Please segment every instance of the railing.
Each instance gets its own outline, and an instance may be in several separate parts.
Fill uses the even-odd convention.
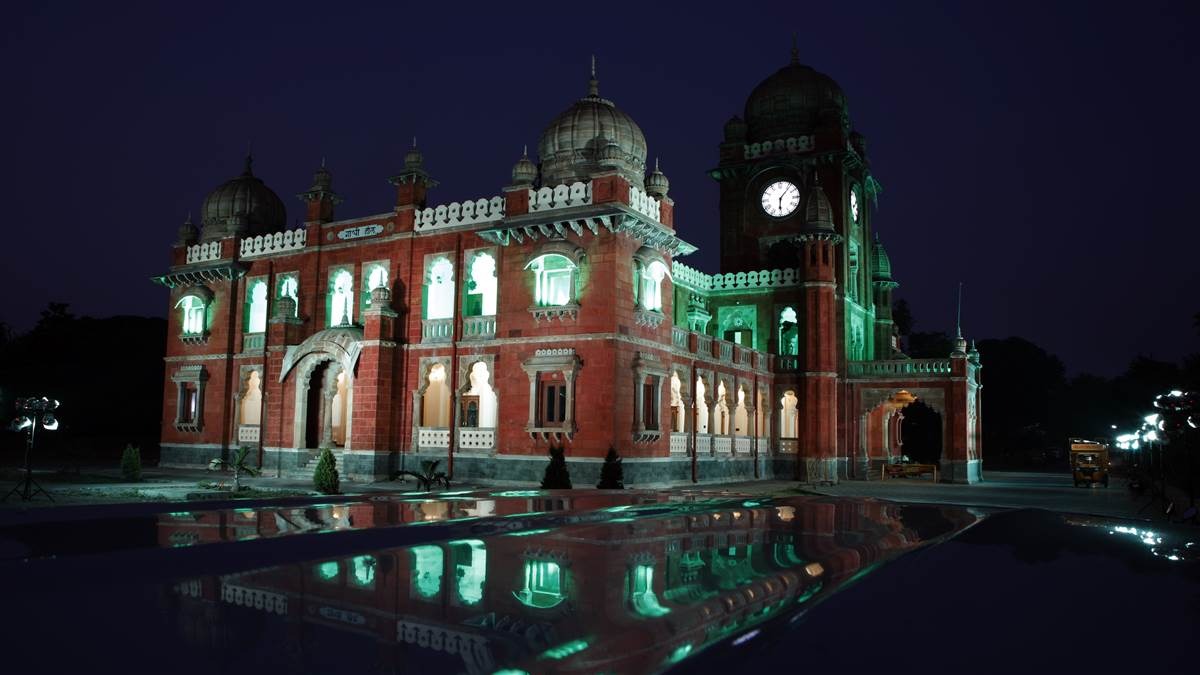
[[[440,428],[418,427],[418,448],[449,448],[449,428]]]
[[[720,360],[728,362],[732,361],[733,351],[733,343],[722,340],[717,340],[719,356]]]
[[[495,336],[496,324],[496,315],[486,315],[484,316],[468,316],[463,318],[463,332],[462,339],[467,340],[475,340],[490,339]]]
[[[490,198],[451,203],[423,209],[415,214],[414,228],[418,232],[464,225],[496,221],[504,218],[506,202],[504,198],[497,196]]]
[[[495,439],[495,429],[489,428],[459,427],[459,434],[458,449],[465,450],[491,449],[494,445]]]
[[[747,436],[739,436],[734,439],[734,445],[735,453],[739,455],[749,455],[752,451],[752,439]]]
[[[553,187],[543,187],[535,191],[529,190],[529,212],[536,212],[592,204],[592,181],[586,183],[576,182],[568,186],[564,184]]]
[[[740,348],[738,352],[737,362],[742,365],[751,365],[751,351],[744,348]]]
[[[306,229],[295,229],[271,234],[267,234],[244,238],[240,242],[240,247],[239,251],[240,257],[245,258],[269,255],[299,250],[304,248],[306,244]]]
[[[795,355],[776,355],[775,362],[776,370],[780,372],[791,371],[795,371],[799,370],[799,356]]]
[[[686,455],[688,448],[688,438],[689,434],[685,432],[672,432],[670,439],[670,453],[673,454]]]
[[[679,327],[673,326],[672,329],[672,343],[674,347],[686,350],[688,349],[688,331]]]
[[[744,145],[744,159],[751,159],[766,155],[785,153],[807,152],[813,150],[815,137],[811,135],[793,137]]]
[[[732,449],[732,440],[729,436],[723,435],[716,435],[712,437],[712,448],[714,454],[730,454]]]
[[[221,258],[221,241],[212,241],[210,242],[196,244],[188,247],[186,253],[186,264],[190,264],[206,262],[217,260]]]
[[[262,351],[265,343],[265,333],[248,333],[243,336],[243,352]]]
[[[672,279],[676,284],[702,292],[715,291],[735,291],[785,287],[797,285],[801,280],[798,268],[790,268],[741,272],[709,275],[694,269],[678,261],[672,261]]]
[[[711,453],[712,443],[712,436],[709,434],[702,434],[698,433],[696,436],[696,451],[698,455]]]
[[[239,444],[254,444],[258,443],[260,439],[261,429],[260,425],[239,425],[238,429],[237,438]]]
[[[649,195],[638,187],[631,186],[629,191],[630,195],[630,206],[636,211],[651,218],[656,222],[661,222],[661,205],[659,201]]]
[[[433,343],[450,342],[453,337],[453,318],[448,318],[444,319],[422,319],[422,343]]]
[[[696,352],[700,354],[712,356],[712,345],[713,339],[711,336],[701,335],[697,334],[697,343]]]
[[[946,359],[909,359],[878,361],[853,361],[848,364],[849,377],[890,377],[920,375],[949,375],[952,371],[951,359]]]

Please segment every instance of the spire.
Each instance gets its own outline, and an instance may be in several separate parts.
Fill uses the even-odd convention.
[[[791,64],[799,64],[798,36],[798,32],[793,32],[792,36],[791,59]]]
[[[413,149],[417,148],[417,137],[414,135],[412,138],[412,147]]]
[[[528,158],[527,148],[527,144],[523,144],[523,149],[522,158]]]
[[[960,280],[958,287],[957,309],[956,316],[956,340],[962,340],[963,338],[961,327],[961,316],[962,294],[963,283]]]
[[[253,151],[253,141],[249,141],[248,144],[247,151],[244,162],[244,168],[243,175],[247,176],[252,175]]]
[[[588,89],[588,95],[594,97],[599,96],[598,91],[598,80],[596,76],[596,62],[594,53],[591,57],[591,71]]]

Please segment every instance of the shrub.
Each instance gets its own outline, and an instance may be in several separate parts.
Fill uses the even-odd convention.
[[[121,473],[124,480],[132,482],[140,482],[141,478],[141,469],[140,448],[128,443],[124,450],[120,464]]]
[[[624,489],[623,480],[623,472],[622,461],[615,449],[611,445],[601,469],[600,481],[597,485],[597,489]]]
[[[236,450],[232,451],[230,459],[213,458],[210,462],[208,470],[232,470],[234,482],[233,491],[239,491],[244,489],[239,480],[243,474],[254,476],[260,475],[261,471],[257,468],[249,465],[249,458],[252,449],[248,446],[243,446]]]
[[[336,467],[336,460],[330,448],[321,449],[317,465],[314,472],[314,487],[323,494],[337,494],[339,490],[339,474]]]
[[[542,489],[571,489],[572,486],[565,460],[563,447],[551,446],[549,450],[550,461],[545,470],[544,477],[541,483]]]

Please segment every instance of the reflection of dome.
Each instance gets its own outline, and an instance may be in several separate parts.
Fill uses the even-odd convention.
[[[754,142],[806,135],[822,124],[832,120],[842,124],[848,123],[847,104],[842,90],[832,78],[798,62],[794,48],[792,62],[764,80],[753,90],[746,102],[744,119],[748,130],[748,141]]]
[[[647,146],[643,132],[629,116],[615,107],[612,102],[598,96],[598,83],[593,74],[589,87],[589,94],[558,115],[544,130],[539,141],[539,151],[543,185],[549,186],[586,179],[592,174],[606,170],[615,169],[635,186],[642,187],[646,164]]]
[[[890,260],[876,233],[876,235],[871,257],[871,274],[873,280],[882,281],[890,281],[892,278],[892,273]]]
[[[258,178],[253,175],[251,169],[252,157],[247,155],[244,173],[216,187],[205,199],[202,208],[202,221],[205,239],[214,239],[229,235],[272,232],[284,229],[286,222],[286,209],[279,197]]]

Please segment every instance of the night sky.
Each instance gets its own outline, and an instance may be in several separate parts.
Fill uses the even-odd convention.
[[[292,223],[303,217],[295,194],[308,188],[313,170],[326,156],[345,218],[386,212],[395,198],[388,183],[415,134],[439,187],[429,197],[434,204],[499,194],[522,150],[556,114],[585,93],[589,54],[597,56],[601,92],[637,120],[671,182],[679,234],[702,248],[683,262],[709,272],[717,271],[717,186],[704,172],[716,164],[723,123],[741,110],[753,86],[788,62],[792,31],[799,32],[800,59],[836,79],[847,93],[853,125],[866,136],[874,173],[884,188],[874,220],[921,330],[952,329],[956,284],[965,282],[964,333],[975,338],[1022,336],[1061,356],[1071,371],[1116,374],[1138,353],[1171,360],[1200,347],[1191,319],[1196,311],[1198,225],[1188,198],[1197,185],[1197,48],[1200,2],[784,3],[627,3],[487,3],[384,3],[366,8],[340,3],[8,3],[1,44],[4,238],[0,319],[25,330],[49,300],[69,302],[76,314],[166,315],[167,292],[147,279],[165,271],[178,226],[213,187],[240,172],[248,141],[253,141],[256,173],[285,200]]]

